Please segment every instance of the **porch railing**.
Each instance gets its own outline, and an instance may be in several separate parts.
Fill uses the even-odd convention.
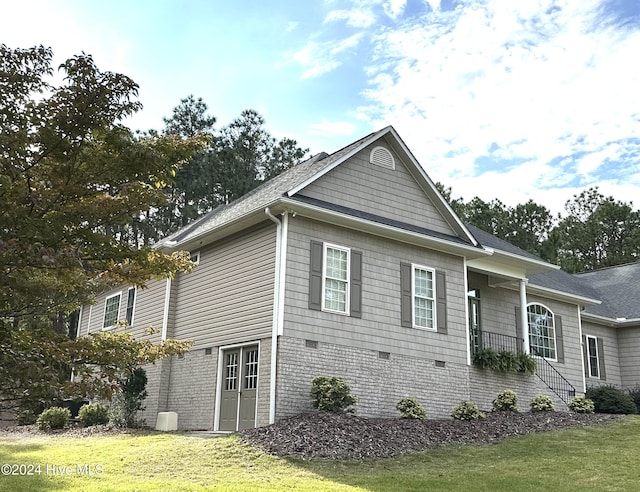
[[[536,376],[567,405],[576,395],[575,387],[534,347],[531,347],[531,353],[537,357]],[[518,353],[524,353],[523,342],[521,338],[503,334],[476,329],[471,329],[471,337],[472,353],[474,354],[479,350],[489,348],[499,351],[506,351]]]
[[[523,344],[521,339],[517,337],[476,329],[471,329],[472,349],[474,354],[479,350],[489,348],[499,351],[506,351],[519,353],[523,352]]]
[[[538,362],[536,370],[536,374],[564,403],[568,405],[572,399],[576,396],[576,390],[574,386],[534,347],[531,347],[532,354],[538,356]]]

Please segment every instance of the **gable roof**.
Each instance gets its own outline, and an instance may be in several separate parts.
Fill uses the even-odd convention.
[[[592,286],[604,303],[599,306],[592,306],[585,310],[585,314],[597,317],[602,317],[619,322],[640,322],[640,262],[610,267],[574,275],[575,278]]]
[[[156,248],[190,248],[200,240],[201,244],[208,235],[225,232],[232,233],[246,227],[250,216],[254,216],[254,223],[265,219],[264,210],[278,205],[289,206],[303,203],[298,198],[297,193],[372,143],[382,138],[410,163],[410,171],[419,182],[440,213],[458,235],[444,237],[443,242],[462,243],[477,250],[481,249],[475,238],[456,215],[394,129],[389,126],[377,132],[372,133],[346,146],[330,155],[322,153],[298,164],[229,204],[220,206],[172,235],[158,242]],[[362,213],[352,214],[345,210],[339,211],[326,202],[315,206],[330,212],[370,221],[371,217],[365,218]],[[413,226],[396,221],[392,224],[384,224],[390,227],[404,229],[416,235],[421,234]]]

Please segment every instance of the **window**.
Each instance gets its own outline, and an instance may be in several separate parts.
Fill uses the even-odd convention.
[[[588,371],[587,373],[589,377],[595,378],[599,378],[600,376],[597,338],[593,336],[586,335],[586,347],[587,353]]]
[[[118,293],[113,295],[106,298],[105,303],[104,320],[103,325],[103,329],[111,328],[117,323],[119,314],[121,295],[122,294]]]
[[[530,346],[532,354],[555,360],[557,359],[556,350],[556,332],[553,313],[549,309],[542,305],[538,304],[532,304],[527,307],[529,331]]]
[[[357,318],[362,318],[362,267],[362,252],[343,247],[314,240],[310,240],[309,289],[308,307],[313,310],[330,312]]]
[[[435,330],[435,283],[434,285],[435,270],[417,265],[412,265],[412,288],[413,310],[413,326],[426,329]]]
[[[129,326],[133,325],[134,314],[134,310],[136,294],[136,289],[137,288],[133,287],[128,289],[127,303],[126,314],[126,321]]]
[[[201,252],[197,251],[190,254],[190,261],[191,261],[197,265],[199,264],[200,258],[200,253]]]
[[[349,313],[350,281],[350,249],[324,243],[323,288],[322,310],[324,310],[347,314]]]

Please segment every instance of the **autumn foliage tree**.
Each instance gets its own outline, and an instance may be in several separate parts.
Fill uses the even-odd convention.
[[[94,337],[80,340],[69,340],[52,333],[49,321],[92,301],[96,294],[119,284],[144,286],[147,280],[172,276],[177,270],[187,270],[192,266],[186,253],[165,254],[148,246],[134,247],[117,232],[152,207],[162,206],[164,201],[163,187],[172,180],[180,165],[204,145],[200,136],[136,135],[121,121],[140,109],[135,82],[121,74],[99,71],[91,56],[83,54],[69,59],[58,67],[64,81],[53,85],[52,51],[48,48],[14,49],[0,45],[0,395],[9,406],[22,402],[72,395],[68,382],[70,369],[85,375],[84,368],[96,363],[108,383],[119,369],[130,370],[132,365],[153,361],[187,347],[180,344],[158,348],[131,340]],[[109,384],[87,389],[87,393],[103,392]],[[119,351],[137,355],[120,359],[111,356]]]

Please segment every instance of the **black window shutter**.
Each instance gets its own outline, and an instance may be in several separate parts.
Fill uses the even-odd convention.
[[[606,372],[605,367],[603,339],[600,337],[598,337],[597,340],[598,359],[599,367],[599,376],[601,380],[606,380]]]
[[[586,377],[590,376],[588,351],[589,353],[588,342],[587,338],[584,334],[582,337],[583,355],[584,372]]]
[[[436,271],[436,305],[437,329],[438,333],[447,334],[448,331],[447,326],[447,307],[446,284],[446,275],[444,271]]]
[[[562,316],[556,316],[555,319],[556,344],[556,358],[558,363],[564,363],[564,352],[563,335]]]
[[[358,251],[351,251],[350,274],[350,282],[351,286],[350,299],[350,313],[351,317],[362,318],[362,253]]]
[[[412,268],[410,263],[401,262],[400,267],[401,304],[401,326],[411,328],[413,324],[412,311],[412,305],[411,268]]]
[[[310,257],[310,267],[309,290],[309,309],[317,310],[321,310],[322,306],[322,280],[323,248],[323,243],[311,240]]]
[[[521,311],[522,311],[520,306],[515,306],[515,322],[517,342],[517,346],[520,351],[523,351],[523,341],[524,343],[523,329],[521,319]]]

